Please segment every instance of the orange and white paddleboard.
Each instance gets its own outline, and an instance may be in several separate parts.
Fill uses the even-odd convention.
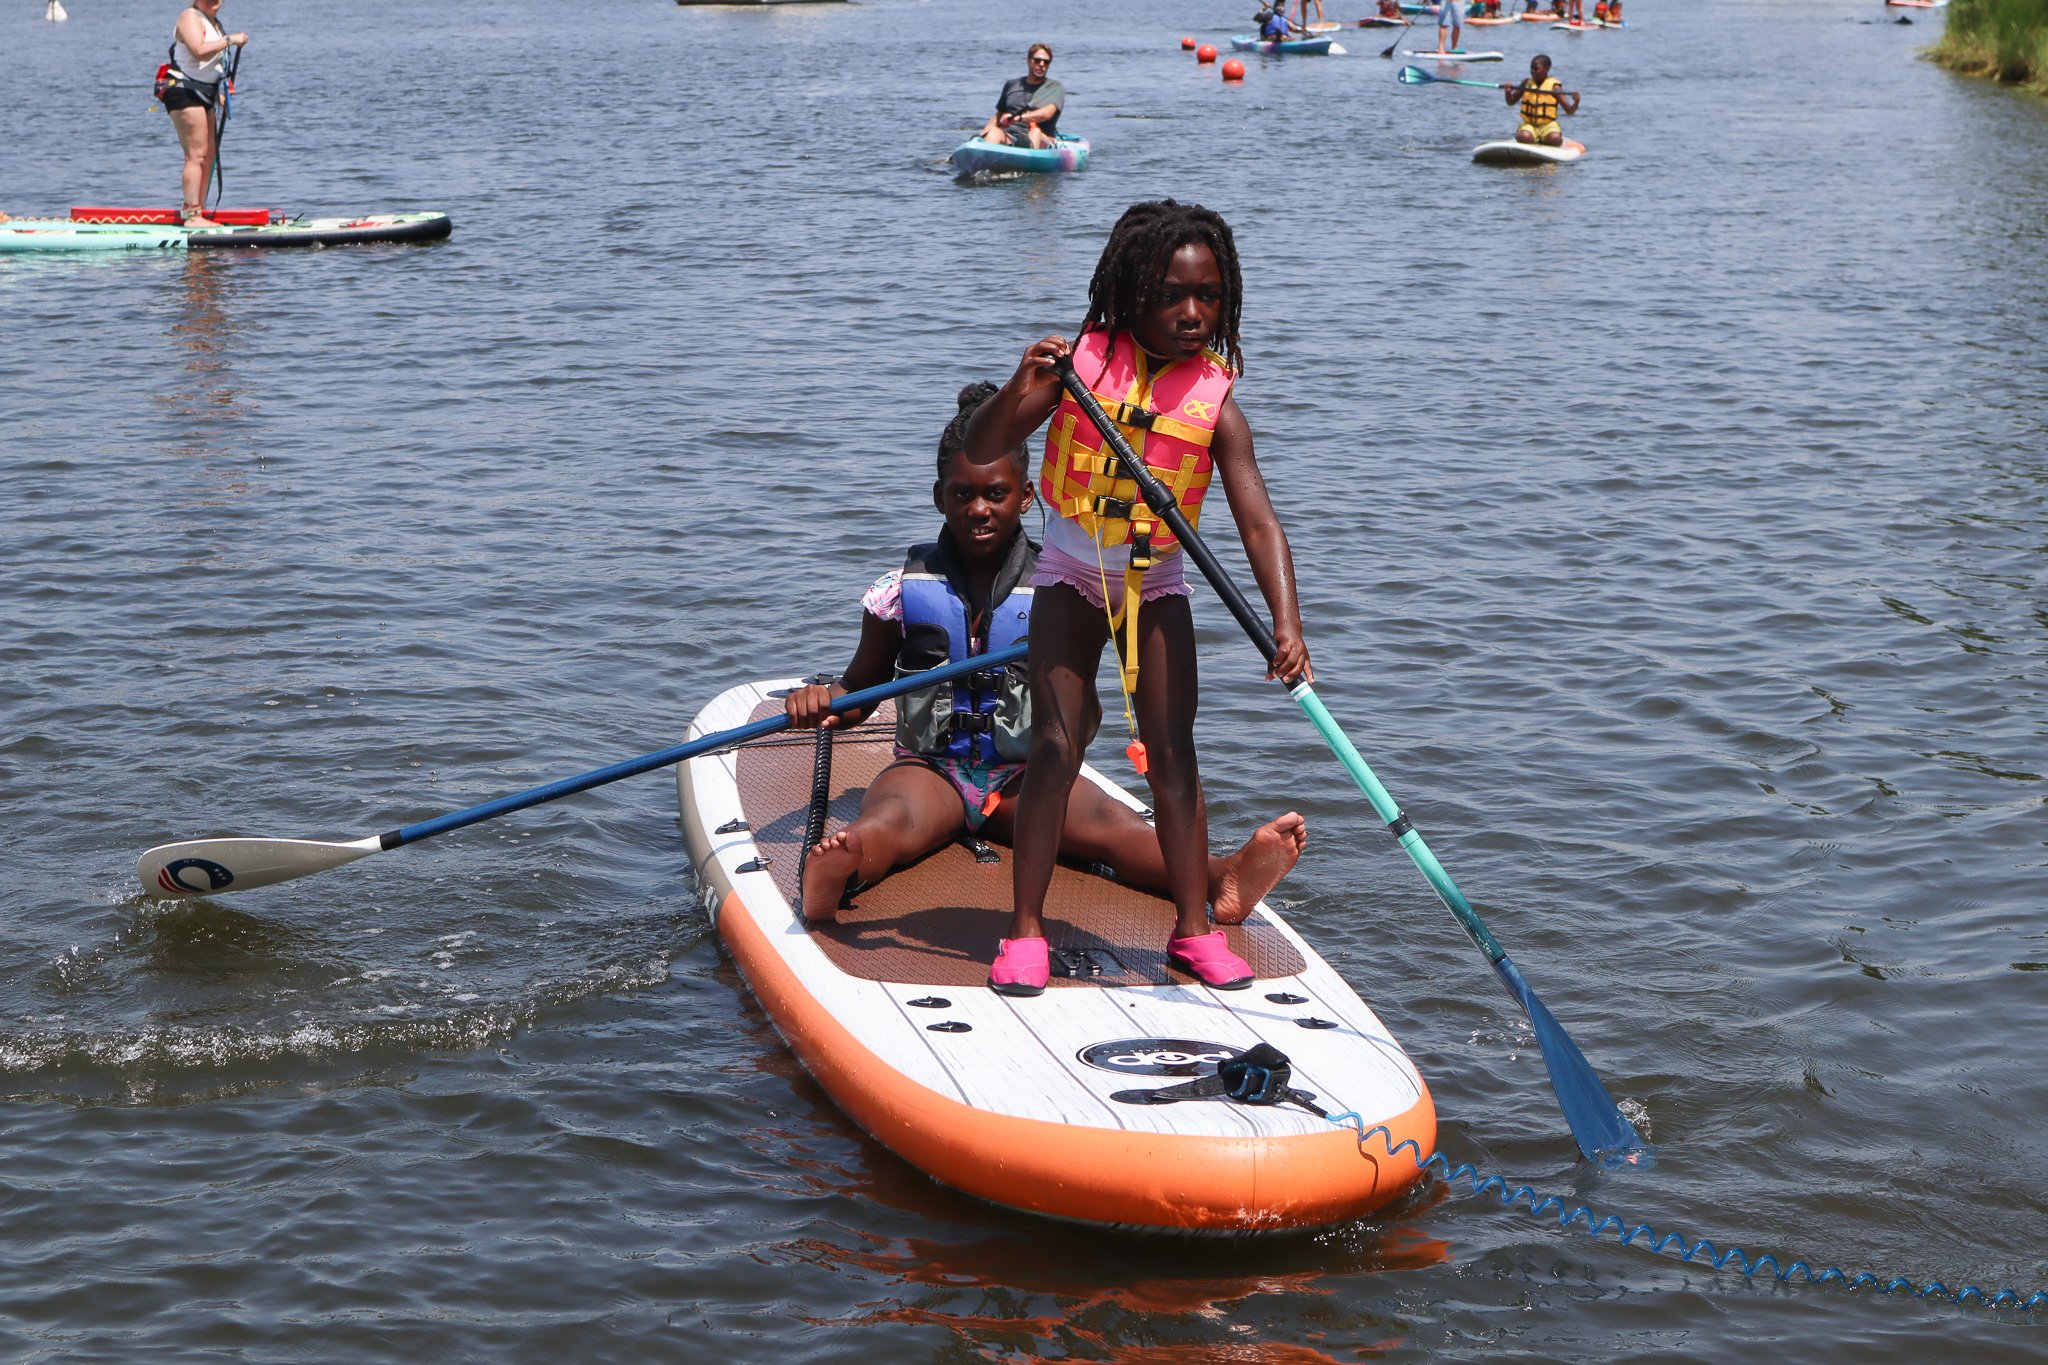
[[[1015,1209],[1078,1222],[1146,1230],[1235,1234],[1328,1226],[1366,1216],[1415,1186],[1436,1138],[1433,1100],[1411,1061],[1368,1006],[1267,903],[1228,934],[1259,977],[1248,990],[1216,991],[1168,966],[1163,951],[1173,918],[1167,902],[1086,869],[1059,867],[1045,911],[1056,976],[1040,997],[998,996],[984,982],[1010,908],[1009,850],[961,842],[853,894],[833,925],[808,926],[796,906],[798,865],[817,776],[814,732],[789,733],[678,765],[678,788],[685,839],[722,941],[784,1040],[846,1115],[898,1156],[954,1189]],[[1292,1069],[1284,1083],[1312,1100],[1272,1105],[1209,1097],[1148,1104],[1142,1092],[1186,1085],[1261,1042],[1280,1050]],[[853,818],[868,783],[892,758],[892,707],[832,742],[827,831]],[[692,738],[779,713],[790,682],[735,686],[693,721]],[[1087,767],[1082,774],[1136,810],[1139,804]]]

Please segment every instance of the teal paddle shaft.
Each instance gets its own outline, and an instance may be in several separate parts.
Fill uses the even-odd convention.
[[[1573,1041],[1540,1000],[1377,777],[1304,678],[1288,682],[1290,693],[1360,788],[1398,842],[1491,965],[1505,988],[1523,1007],[1535,1031],[1559,1102],[1582,1153],[1590,1159],[1633,1159],[1646,1148]],[[1163,484],[1138,457],[1075,371],[1070,356],[1059,357],[1053,364],[1064,389],[1088,417],[1118,461],[1122,476],[1135,482],[1146,505],[1163,520],[1269,664],[1278,650],[1271,630],[1234,583]]]

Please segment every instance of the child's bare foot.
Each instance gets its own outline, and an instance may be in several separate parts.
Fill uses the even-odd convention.
[[[813,922],[833,922],[848,884],[860,867],[863,840],[857,830],[850,827],[822,838],[810,851],[802,872],[802,911],[807,920]]]
[[[1211,918],[1219,925],[1241,924],[1257,906],[1258,902],[1292,870],[1306,845],[1306,819],[1296,812],[1288,812],[1258,829],[1240,850],[1221,861],[1210,885]]]

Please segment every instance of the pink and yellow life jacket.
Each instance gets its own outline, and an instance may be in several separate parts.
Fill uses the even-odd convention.
[[[1193,526],[1213,472],[1210,448],[1219,415],[1236,377],[1222,357],[1206,348],[1196,360],[1172,362],[1154,372],[1151,360],[1128,333],[1085,332],[1074,347],[1073,366],[1137,454],[1172,493]],[[1075,522],[1101,545],[1116,546],[1135,540],[1148,543],[1153,556],[1177,550],[1178,541],[1141,499],[1135,481],[1118,477],[1115,457],[1073,398],[1063,393],[1049,425],[1041,476],[1041,495],[1052,511]]]

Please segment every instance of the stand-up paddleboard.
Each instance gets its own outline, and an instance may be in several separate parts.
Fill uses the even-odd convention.
[[[1344,25],[1334,21],[1320,21],[1308,24],[1304,27],[1310,34],[1326,34],[1338,32]]]
[[[1377,16],[1357,21],[1359,27],[1403,28],[1412,26],[1405,20],[1381,16]]]
[[[1271,55],[1345,55],[1347,50],[1335,44],[1333,39],[1326,37],[1277,41],[1260,39],[1255,36],[1243,35],[1232,37],[1231,44],[1234,50],[1244,52],[1254,51]]]
[[[1248,989],[1218,992],[1167,966],[1163,950],[1174,916],[1167,902],[1073,867],[1056,868],[1045,911],[1056,976],[1037,998],[998,996],[984,982],[1012,903],[1008,850],[954,845],[855,894],[834,925],[808,926],[794,907],[814,772],[814,736],[806,731],[678,766],[683,831],[722,940],[782,1037],[843,1112],[896,1154],[941,1182],[1000,1205],[1072,1221],[1148,1230],[1241,1233],[1318,1227],[1366,1216],[1417,1183],[1417,1160],[1328,1117],[1349,1111],[1429,1154],[1435,1145],[1434,1103],[1413,1065],[1371,1010],[1267,904],[1227,934],[1260,978]],[[1315,1094],[1309,1106],[1201,1098],[1150,1104],[1143,1094],[1213,1077],[1220,1063],[1264,1042],[1290,1061],[1289,1087]],[[833,743],[828,832],[852,819],[866,786],[892,758],[893,707]],[[746,684],[717,697],[692,723],[694,737],[780,713],[788,684]],[[1082,777],[1137,806],[1087,767]]]
[[[1505,140],[1485,143],[1474,149],[1472,156],[1474,162],[1487,165],[1522,166],[1568,163],[1581,159],[1586,153],[1585,145],[1568,139],[1561,146]]]
[[[210,228],[181,227],[175,209],[75,209],[71,219],[15,220],[0,225],[0,252],[180,250],[234,247],[297,247],[437,240],[451,235],[452,223],[445,213],[382,214],[347,218],[281,218],[265,210],[225,210],[221,226]]]
[[[1493,26],[1514,24],[1518,19],[1514,16],[1504,16],[1488,17],[1484,16],[1469,18],[1464,21],[1467,26]]]
[[[1928,9],[1948,8],[1949,0],[1886,0],[1887,6],[1892,7]]]
[[[1053,172],[1078,172],[1086,168],[1092,146],[1086,139],[1068,134],[1057,134],[1054,146],[1047,148],[1016,147],[1007,143],[990,143],[976,137],[956,148],[949,158],[957,171],[964,176],[978,172],[1007,173]]]
[[[1545,23],[1553,22],[1562,16],[1557,12],[1542,12],[1524,13],[1517,16],[1519,21]]]
[[[1581,33],[1599,31],[1607,27],[1604,21],[1598,22],[1572,23],[1568,22],[1553,23],[1550,27],[1554,31],[1563,31]]]
[[[1504,61],[1504,54],[1499,52],[1463,51],[1442,52],[1426,49],[1419,50],[1403,50],[1402,55],[1416,59],[1453,63],[1462,62],[1481,62]]]

